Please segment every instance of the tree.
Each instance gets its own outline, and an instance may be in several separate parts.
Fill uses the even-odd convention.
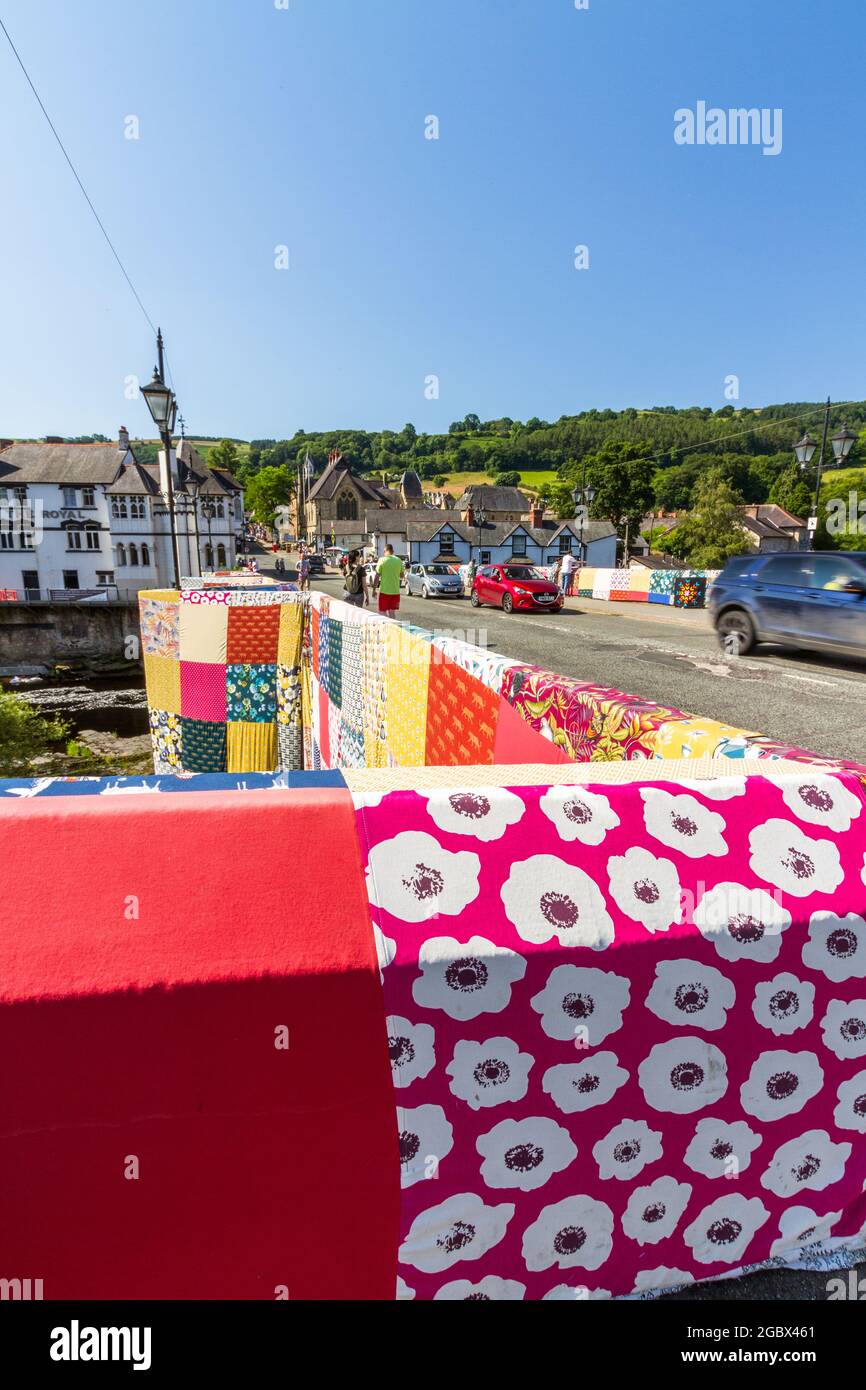
[[[519,487],[521,480],[520,473],[516,471],[504,471],[496,474],[494,478],[495,485],[501,487]]]
[[[237,446],[232,440],[224,438],[209,451],[208,460],[209,466],[232,472],[238,467],[240,460],[240,454]]]
[[[268,526],[272,525],[279,506],[288,504],[294,490],[294,475],[286,465],[276,467],[265,467],[250,479],[245,492],[246,507],[260,524]]]
[[[665,550],[683,558],[692,568],[721,569],[730,557],[748,550],[748,540],[738,525],[738,508],[743,500],[725,479],[717,476],[706,475],[698,481],[695,488],[692,513],[664,537]]]
[[[651,458],[649,444],[637,445],[621,441],[608,441],[602,448],[585,459],[587,480],[595,489],[595,496],[591,505],[591,515],[596,518],[608,519],[618,528],[627,529],[630,537],[638,534],[641,519],[653,502],[653,481],[655,466]],[[583,474],[583,462],[566,465],[564,477],[570,488],[580,485]]]
[[[67,726],[57,719],[49,720],[41,716],[24,700],[11,693],[0,690],[0,776],[20,776],[30,772],[32,760],[47,750],[51,744],[63,738],[67,732]]]
[[[433,482],[436,488],[440,489],[444,487],[448,480],[446,475],[440,473],[433,476]]]

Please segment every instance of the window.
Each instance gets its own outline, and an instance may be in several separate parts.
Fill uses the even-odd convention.
[[[213,548],[211,544],[207,544],[205,547],[205,564],[209,569],[213,569],[214,563],[213,552]]]
[[[76,488],[62,487],[63,505],[64,508],[77,508],[77,492]]]
[[[146,519],[146,499],[142,496],[132,496],[130,499],[130,517],[136,519]]]
[[[806,587],[810,586],[812,566],[808,557],[796,554],[787,554],[774,557],[761,566],[756,575],[756,582],[781,585]]]
[[[573,538],[571,534],[567,532],[559,536],[559,551],[560,555],[571,553]]]
[[[146,545],[142,545],[141,550],[141,564],[144,566],[149,566],[150,562],[149,547]]]
[[[527,538],[525,534],[523,535],[514,535],[512,538],[512,553],[516,556],[518,555],[525,556],[527,552]]]
[[[138,552],[135,544],[129,544],[129,564],[132,566],[137,566],[139,562],[138,559]]]
[[[121,497],[112,497],[111,502],[111,515],[113,519],[127,519],[128,515],[127,502],[125,498]]]
[[[453,533],[443,531],[440,535],[440,553],[447,554],[454,554],[455,538]]]
[[[78,570],[63,570],[63,584],[65,589],[79,589],[79,585]]]
[[[223,568],[226,566],[226,552],[224,544],[219,544],[217,548],[217,555],[218,567]]]
[[[114,584],[114,571],[97,571],[96,576],[97,584],[101,586],[109,586]]]
[[[220,498],[215,501],[215,516],[219,518],[225,518],[225,513],[224,500]]]
[[[490,565],[491,555],[490,550],[482,550],[480,553],[480,563],[483,565]]]
[[[25,598],[31,598],[38,599],[39,595],[39,576],[37,571],[28,571],[22,571],[22,579]]]
[[[818,555],[813,558],[810,567],[813,571],[810,577],[811,587],[826,590],[844,591],[852,585],[866,586],[866,569],[854,560],[844,556],[834,557],[826,555]]]
[[[67,528],[67,551],[81,550],[81,530],[73,528]]]
[[[95,495],[93,487],[86,487],[82,489],[82,506],[86,508],[90,508],[95,506]]]
[[[101,549],[99,528],[93,526],[89,526],[85,528],[86,544],[88,550],[97,550]]]
[[[116,545],[116,563],[117,567],[125,567],[127,563],[125,546],[121,544]]]
[[[336,518],[339,520],[356,520],[358,517],[358,509],[357,500],[354,494],[350,492],[343,492],[338,499],[336,510]]]
[[[22,506],[27,500],[27,486],[17,486],[13,489],[15,498]]]

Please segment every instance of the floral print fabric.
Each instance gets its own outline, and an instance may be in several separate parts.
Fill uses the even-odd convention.
[[[734,776],[713,782],[401,792],[355,798],[371,913],[379,953],[397,1112],[402,1191],[398,1296],[423,1299],[567,1299],[618,1296],[691,1282],[809,1249],[866,1245],[866,803],[856,778],[805,772],[779,781]]]

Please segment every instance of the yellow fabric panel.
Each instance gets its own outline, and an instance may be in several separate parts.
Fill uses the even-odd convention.
[[[179,602],[180,598],[180,591],[171,589],[160,589],[158,590],[143,590],[139,591],[138,596],[139,600],[144,599],[174,602]]]
[[[425,765],[427,710],[431,644],[394,623],[387,631],[387,672],[388,750],[390,765],[420,766]]]
[[[167,657],[145,654],[143,660],[148,704],[150,708],[177,714],[181,714],[180,662]]]
[[[261,771],[270,772],[277,768],[277,732],[275,723],[227,722],[227,771],[234,773]]]
[[[300,602],[285,602],[280,605],[280,620],[277,657],[278,663],[289,666],[299,666],[301,653],[303,606]]]
[[[656,733],[654,748],[656,758],[671,759],[713,756],[717,749],[733,740],[744,743],[749,737],[753,736],[751,732],[708,719],[694,718],[667,721]]]
[[[183,602],[180,606],[179,633],[180,658],[184,661],[221,664],[226,664],[227,648],[228,606],[222,603],[193,603]]]
[[[651,574],[649,570],[639,567],[630,569],[629,577],[630,581],[629,586],[631,592],[649,593],[649,589]]]

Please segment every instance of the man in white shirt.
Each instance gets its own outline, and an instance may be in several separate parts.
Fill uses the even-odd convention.
[[[570,552],[566,552],[562,558],[560,573],[560,584],[563,595],[571,595],[574,573],[577,567],[575,558]]]

